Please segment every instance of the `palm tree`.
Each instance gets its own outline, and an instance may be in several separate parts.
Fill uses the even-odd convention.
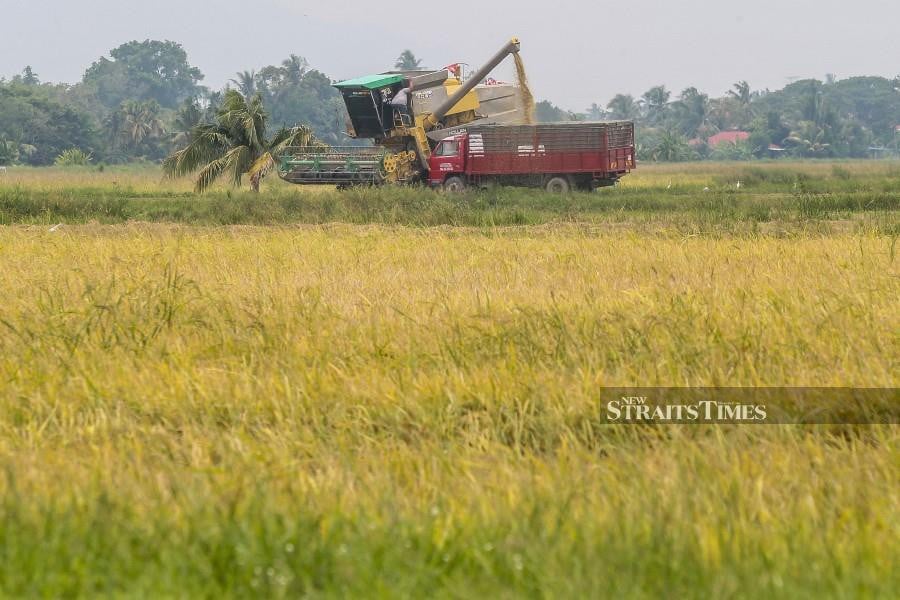
[[[251,191],[258,193],[261,179],[275,166],[275,157],[289,147],[304,146],[328,147],[315,137],[309,127],[301,126],[280,129],[270,141],[265,138],[267,115],[263,107],[262,100],[258,94],[248,101],[236,90],[228,90],[225,95],[223,102],[216,115],[216,123],[202,123],[193,128],[191,144],[166,158],[163,164],[164,173],[170,177],[178,177],[197,172],[194,191],[202,193],[223,175],[235,186],[239,186],[245,174],[249,176]]]
[[[309,64],[306,59],[292,53],[287,60],[282,61],[282,71],[284,82],[289,85],[299,85],[309,66]]]
[[[670,130],[663,131],[663,133],[658,144],[652,151],[652,158],[656,161],[674,162],[688,160],[693,157],[694,154],[687,141],[680,133]]]
[[[618,94],[606,106],[612,113],[613,118],[620,120],[631,120],[638,116],[639,112],[639,108],[632,95]]]
[[[174,121],[174,132],[173,143],[176,149],[181,149],[188,145],[192,139],[192,133],[195,127],[203,121],[203,112],[196,98],[191,98],[186,100],[176,114]]]
[[[149,139],[159,138],[165,134],[164,126],[160,116],[160,105],[154,100],[140,102],[133,100],[127,100],[122,103],[119,108],[108,116],[105,122],[113,147],[136,148]]]
[[[256,79],[256,72],[253,70],[245,71],[236,73],[237,78],[229,81],[234,84],[239,92],[246,98],[250,98],[257,92]]]
[[[123,126],[120,134],[124,139],[127,146],[139,146],[145,139],[158,138],[165,133],[163,123],[159,117],[160,105],[154,100],[140,102],[129,100],[122,104]]]
[[[646,107],[648,120],[652,123],[659,121],[664,114],[670,100],[671,94],[663,85],[653,87],[643,94],[642,98],[643,102]]]
[[[752,100],[752,94],[750,86],[747,81],[740,81],[733,85],[734,90],[728,90],[728,95],[737,100],[741,106],[749,106]]]
[[[706,123],[709,115],[709,99],[707,95],[702,93],[695,87],[690,87],[682,91],[679,101],[675,104],[678,114],[678,120],[683,133],[689,137],[695,136],[700,128]]]
[[[596,103],[592,103],[591,106],[586,109],[585,113],[588,120],[597,121],[602,120],[606,115],[606,110],[604,109]]]
[[[395,63],[394,67],[403,70],[414,70],[419,68],[422,61],[415,56],[411,50],[407,49],[400,54]]]

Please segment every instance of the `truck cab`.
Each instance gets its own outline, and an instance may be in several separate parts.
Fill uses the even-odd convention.
[[[465,150],[467,143],[466,134],[447,137],[436,145],[429,159],[429,168],[428,181],[431,186],[435,187],[443,185],[447,178],[455,175],[462,176],[465,171]]]

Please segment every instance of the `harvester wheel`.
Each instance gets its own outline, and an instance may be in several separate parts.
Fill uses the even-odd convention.
[[[557,176],[550,179],[546,185],[546,191],[553,193],[559,193],[564,194],[570,192],[570,183],[566,178]]]
[[[443,185],[443,189],[448,192],[455,193],[463,192],[466,188],[466,182],[460,177],[456,176],[452,176],[447,178]]]

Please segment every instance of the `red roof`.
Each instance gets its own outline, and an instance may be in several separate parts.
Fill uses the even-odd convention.
[[[740,141],[743,141],[749,139],[750,133],[743,131],[724,131],[710,137],[707,141],[708,147],[713,148],[725,142],[734,144]]]

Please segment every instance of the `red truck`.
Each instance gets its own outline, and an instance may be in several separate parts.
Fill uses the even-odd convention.
[[[615,184],[619,178],[635,168],[634,125],[630,122],[582,122],[576,123],[529,125],[489,125],[464,127],[454,131],[436,146],[429,160],[429,185],[451,191],[461,191],[470,186],[481,186],[492,183],[545,188],[549,191],[563,193],[575,189],[590,191],[596,188]]]

